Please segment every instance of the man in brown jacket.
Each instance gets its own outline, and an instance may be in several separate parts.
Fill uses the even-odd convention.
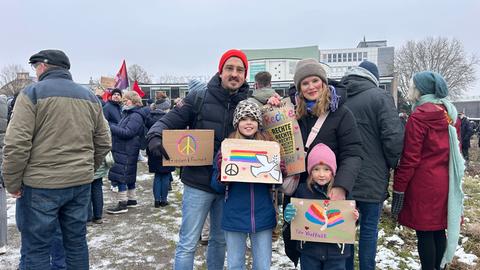
[[[93,173],[100,165],[111,147],[110,132],[99,101],[93,92],[73,82],[69,71],[70,65],[68,57],[61,50],[43,50],[29,58],[29,62],[35,70],[38,82],[27,87],[18,95],[12,117],[6,132],[2,174],[7,191],[17,198],[17,216],[24,217],[21,231],[22,251],[24,258],[22,267],[26,269],[50,269],[49,249],[56,226],[60,224],[63,236],[67,269],[88,269],[89,265],[86,232],[87,211],[90,199],[90,184],[93,179]]]

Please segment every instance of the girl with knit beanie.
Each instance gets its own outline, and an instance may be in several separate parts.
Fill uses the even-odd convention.
[[[461,184],[465,168],[464,160],[460,152],[458,134],[459,124],[457,120],[457,111],[454,105],[446,99],[448,92],[447,84],[440,74],[428,70],[414,74],[408,96],[413,104],[413,109],[405,128],[404,147],[399,165],[395,172],[393,190],[392,213],[400,224],[416,230],[418,252],[423,270],[443,269],[446,263],[451,262],[458,243],[463,205],[463,193]],[[448,229],[448,238],[444,230]]]
[[[306,182],[299,185],[293,197],[300,198],[326,200],[330,199],[329,194],[334,184],[334,180],[337,170],[337,166],[335,154],[327,145],[321,143],[312,148],[308,156],[307,163],[307,167],[308,177]],[[345,269],[346,265],[346,259],[351,256],[350,249],[346,248],[344,244],[339,244],[312,242],[303,242],[297,242],[297,249],[300,253],[300,262],[302,270],[317,269]],[[284,220],[289,223],[296,217],[296,209],[294,205],[290,203],[286,206],[284,213]],[[355,219],[357,220],[359,216],[358,210],[354,210]]]
[[[272,252],[272,231],[277,226],[276,212],[273,201],[271,189],[272,184],[231,182],[227,184],[222,183],[220,177],[220,171],[222,160],[221,149],[217,155],[213,170],[212,186],[217,192],[225,194],[225,199],[222,220],[222,228],[225,232],[225,236],[227,251],[227,269],[245,269],[246,238],[250,237],[253,259],[253,269],[270,269]],[[233,123],[235,130],[228,138],[252,140],[273,141],[269,134],[261,130],[262,124],[261,111],[257,104],[244,100],[239,103],[235,109]],[[282,173],[285,177],[285,167],[282,160],[281,167]]]

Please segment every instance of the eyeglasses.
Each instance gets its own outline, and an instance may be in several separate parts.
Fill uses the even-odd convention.
[[[32,63],[31,66],[34,71],[36,71],[36,68],[42,63],[37,62],[36,63]]]

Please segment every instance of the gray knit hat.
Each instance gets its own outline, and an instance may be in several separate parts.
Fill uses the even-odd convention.
[[[301,81],[307,77],[312,76],[317,76],[323,81],[327,84],[327,76],[325,71],[324,68],[320,65],[318,61],[314,59],[304,59],[302,60],[301,60],[297,63],[295,72],[294,76],[294,80],[295,86],[297,89],[297,91],[300,91],[300,85]]]
[[[233,125],[235,129],[238,127],[238,124],[240,120],[246,117],[250,117],[257,121],[259,123],[259,127],[262,127],[262,114],[260,109],[258,105],[252,102],[247,100],[242,100],[244,101],[239,102],[234,112]]]

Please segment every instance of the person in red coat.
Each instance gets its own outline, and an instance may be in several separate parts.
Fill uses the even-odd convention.
[[[441,269],[442,259],[446,253],[447,247],[447,241],[445,230],[448,226],[450,236],[450,222],[453,216],[458,215],[450,209],[457,200],[463,204],[463,198],[456,198],[448,191],[461,191],[461,179],[463,175],[463,159],[460,155],[460,149],[458,145],[458,132],[454,127],[457,113],[454,106],[444,98],[448,95],[447,85],[441,75],[433,72],[421,72],[414,75],[409,92],[409,98],[415,106],[405,128],[404,147],[400,162],[395,173],[393,191],[392,213],[400,224],[416,230],[418,241],[418,251],[423,270]],[[455,170],[457,165],[462,175],[456,174]],[[450,238],[448,245],[450,249]]]

